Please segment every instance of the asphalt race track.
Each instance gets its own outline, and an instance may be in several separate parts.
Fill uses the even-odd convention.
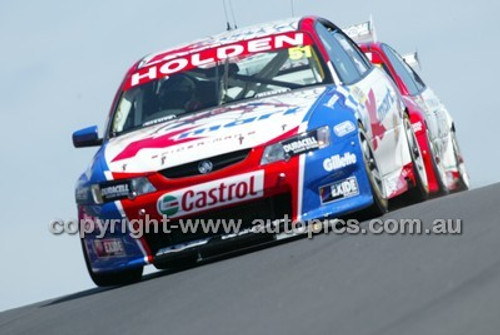
[[[429,228],[434,219],[463,219],[463,234],[453,236],[355,235],[318,235],[313,240],[301,239],[221,259],[175,273],[162,272],[148,276],[138,284],[110,289],[93,289],[68,296],[0,313],[0,334],[107,334],[353,334],[360,335],[419,334],[500,334],[500,183],[487,187],[430,201],[389,213],[386,218],[421,218]]]

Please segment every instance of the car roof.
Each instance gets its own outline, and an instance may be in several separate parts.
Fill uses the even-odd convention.
[[[239,41],[247,40],[280,33],[292,32],[298,30],[301,18],[291,18],[288,19],[261,24],[230,30],[225,32],[210,36],[184,44],[147,55],[140,60],[137,67],[140,68],[155,62],[156,59],[175,58],[185,54],[188,54],[205,49],[208,49],[222,45],[232,43]]]

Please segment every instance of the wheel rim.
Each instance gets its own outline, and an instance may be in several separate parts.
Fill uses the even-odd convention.
[[[468,188],[469,188],[469,181],[466,170],[464,161],[463,160],[456,136],[455,132],[453,132],[452,139],[453,147],[456,163],[457,168],[460,178],[460,179],[464,185]]]
[[[426,192],[428,192],[428,184],[427,173],[426,171],[422,153],[415,134],[411,125],[407,119],[405,119],[405,125],[407,137],[409,144],[412,161],[416,169],[414,169],[417,173],[417,178],[419,178],[420,184],[424,187]]]
[[[429,132],[427,128],[426,132],[429,145],[429,149],[431,157],[432,160],[435,166],[435,169],[437,173],[440,180],[439,181],[440,186],[444,189],[448,189],[447,180],[446,170],[443,164],[443,160],[441,159],[435,154],[436,150],[434,149],[434,145],[429,139]]]
[[[370,173],[370,177],[373,181],[373,185],[376,192],[384,198],[385,198],[383,191],[383,182],[379,171],[378,166],[368,143],[364,136],[360,136],[360,140],[362,148],[365,163]]]

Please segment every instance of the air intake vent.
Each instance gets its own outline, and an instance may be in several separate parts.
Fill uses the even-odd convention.
[[[172,179],[193,176],[202,174],[199,167],[201,162],[208,161],[211,163],[211,172],[217,171],[229,166],[237,163],[244,160],[248,155],[251,149],[242,150],[233,152],[204,159],[159,171],[159,173],[168,178]]]

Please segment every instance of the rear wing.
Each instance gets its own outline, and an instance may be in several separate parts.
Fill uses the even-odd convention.
[[[377,42],[377,38],[374,24],[372,16],[370,20],[365,22],[349,26],[341,29],[352,39],[357,43]]]
[[[371,15],[369,21],[349,26],[342,29],[350,38],[358,44],[373,42],[373,43],[377,42],[377,36],[374,24],[373,18]],[[417,51],[413,53],[405,54],[403,57],[404,61],[415,70],[420,70],[422,69]]]
[[[415,53],[406,54],[402,56],[405,62],[415,70],[421,70],[422,67],[421,66],[418,54],[418,52],[413,52]]]

